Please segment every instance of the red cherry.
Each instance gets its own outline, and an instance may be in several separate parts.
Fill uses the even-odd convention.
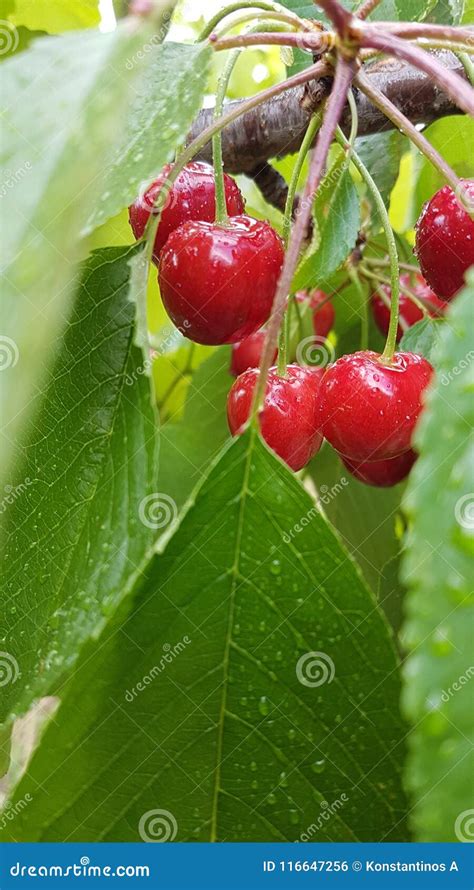
[[[270,315],[275,290],[284,257],[283,242],[268,223],[243,215],[230,218],[225,225],[200,221],[186,222],[171,234],[161,254],[159,269],[159,285],[165,308],[176,326],[185,332],[187,337],[199,343],[211,345],[237,342],[258,330]]]
[[[400,284],[412,291],[419,299],[423,300],[430,316],[434,317],[443,314],[447,304],[438,298],[428,286],[422,276],[417,274],[413,283],[409,273],[400,275]],[[408,295],[401,291],[399,297],[399,315],[407,329],[423,318],[423,311],[410,299]],[[390,315],[390,306],[385,303],[380,294],[376,290],[371,297],[371,305],[374,319],[379,329],[384,335],[388,334]],[[389,305],[391,297],[391,287],[382,284],[381,289],[385,293]],[[402,338],[404,330],[399,323],[397,330],[397,343]]]
[[[259,366],[266,334],[265,330],[259,330],[232,346],[231,365],[230,372],[235,378],[250,368],[258,368]],[[275,361],[278,350],[275,350],[272,361]]]
[[[341,457],[342,462],[352,475],[360,481],[366,484],[378,487],[390,487],[402,481],[408,474],[417,458],[417,453],[411,449],[398,456],[391,459],[360,463],[354,462],[346,458]]]
[[[416,245],[415,252],[418,258],[422,272],[428,284],[439,297],[450,300],[464,284],[464,274],[469,267],[474,264],[474,223],[463,205],[449,186],[444,186],[424,206],[416,226]],[[463,184],[472,210],[474,206],[474,180],[462,179]]]
[[[275,451],[288,466],[295,471],[305,466],[321,446],[322,437],[318,427],[318,391],[323,369],[289,365],[286,370],[286,377],[279,377],[276,368],[269,369],[263,411],[258,415],[262,436],[270,448]],[[240,375],[234,383],[229,393],[227,403],[227,415],[229,427],[233,436],[241,433],[250,415],[254,390],[260,371],[256,369],[251,369]]]
[[[326,339],[329,333],[334,326],[335,318],[335,310],[331,301],[327,300],[328,295],[324,292],[320,290],[314,290],[310,296],[310,304],[313,309],[313,328],[316,335],[322,339]],[[324,304],[318,308],[322,302]]]
[[[337,451],[354,462],[390,459],[399,455],[409,449],[413,431],[422,408],[422,394],[430,380],[433,370],[429,362],[420,355],[406,352],[395,353],[390,363],[383,363],[378,352],[362,351],[351,355],[344,355],[326,370],[320,386],[321,424],[323,434]]]
[[[204,162],[192,162],[183,168],[164,200],[160,221],[155,240],[153,258],[157,263],[160,252],[171,232],[188,220],[203,220],[211,222],[215,219],[215,192],[213,168]],[[173,165],[166,165],[159,176],[148,188],[129,208],[129,220],[136,240],[142,237],[156,198]],[[227,210],[230,217],[244,212],[244,201],[238,186],[232,178],[224,175]]]

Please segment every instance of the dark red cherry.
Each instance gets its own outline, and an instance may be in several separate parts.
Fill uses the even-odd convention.
[[[422,408],[423,393],[431,378],[433,370],[429,362],[420,355],[406,352],[395,353],[390,363],[384,363],[377,352],[363,351],[350,355],[344,355],[325,371],[320,388],[321,426],[324,436],[339,453],[353,462],[391,459],[410,449],[413,431]]]
[[[213,168],[208,164],[201,162],[192,162],[185,166],[164,199],[160,221],[155,240],[153,258],[156,263],[161,250],[170,234],[183,223],[190,220],[203,220],[211,222],[215,219],[215,193]],[[148,188],[129,208],[129,220],[134,236],[138,239],[142,237],[156,198],[173,165],[166,165],[159,176]],[[244,212],[245,204],[238,186],[230,176],[224,175],[227,210],[230,217]]]
[[[417,458],[417,454],[411,449],[398,456],[387,460],[374,461],[362,463],[353,462],[346,458],[341,457],[342,461],[345,466],[354,477],[365,484],[380,487],[390,487],[402,481],[408,474]]]
[[[313,328],[315,333],[319,338],[326,339],[329,333],[334,326],[335,318],[335,310],[331,301],[327,299],[328,295],[323,291],[319,290],[314,290],[310,296],[310,304],[313,310]]]
[[[259,419],[262,436],[270,448],[294,471],[300,470],[321,447],[322,437],[318,427],[319,416],[318,407],[319,401],[318,392],[323,369],[288,365],[285,377],[279,377],[276,368],[270,369],[267,381],[265,400]],[[254,390],[260,371],[252,368],[240,375],[234,383],[229,393],[227,403],[227,414],[229,427],[233,436],[241,433],[250,415]]]
[[[266,334],[265,330],[259,330],[232,346],[231,363],[230,372],[235,378],[250,368],[258,368],[259,366]],[[273,361],[275,361],[278,350],[274,351]]]
[[[412,282],[411,275],[407,273],[400,276],[401,285],[411,290],[426,306],[428,312],[432,317],[442,315],[446,308],[446,302],[439,299],[428,286],[422,276],[417,274]],[[399,297],[399,315],[401,323],[397,327],[397,343],[401,338],[405,330],[423,318],[423,312],[405,292],[401,291]],[[385,336],[388,332],[390,316],[391,287],[382,284],[381,289],[387,297],[387,303],[385,303],[380,294],[376,291],[371,296],[371,306],[374,319],[379,329]]]
[[[474,264],[474,221],[450,186],[444,186],[424,206],[416,226],[416,243],[415,252],[418,258],[422,272],[428,284],[438,296],[449,301],[464,284],[464,274],[469,267]],[[464,186],[466,195],[465,202],[470,205],[471,213],[474,209],[474,180],[464,179],[460,181]]]
[[[275,290],[284,256],[283,244],[280,238],[268,223],[243,215],[229,218],[226,224],[197,221],[185,223],[171,234],[161,254],[159,268],[159,282],[161,294],[166,310],[177,327],[185,332],[187,337],[199,343],[213,345],[238,342],[258,330],[270,315]]]

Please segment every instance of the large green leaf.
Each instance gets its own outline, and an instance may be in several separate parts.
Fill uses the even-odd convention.
[[[397,578],[397,572],[401,548],[401,531],[403,527],[400,503],[403,490],[403,485],[382,489],[365,485],[350,475],[335,452],[327,443],[310,464],[310,473],[316,483],[323,511],[339,533],[346,547],[360,567],[365,578],[393,626],[398,629],[401,622],[402,587]]]
[[[407,147],[408,141],[400,132],[392,130],[387,132],[382,132],[358,138],[355,145],[356,151],[372,176],[386,204],[388,205],[391,192],[398,177],[401,158]]]
[[[426,409],[416,435],[420,457],[412,472],[405,505],[411,523],[404,566],[405,578],[410,588],[404,637],[409,651],[405,669],[404,708],[412,724],[407,780],[414,798],[413,823],[418,841],[473,840],[468,820],[472,819],[473,732],[472,709],[472,642],[474,630],[473,523],[474,485],[474,426],[472,315],[474,296],[474,276],[471,272],[470,285],[452,303],[447,325],[441,335],[437,379],[428,396]]]
[[[100,23],[99,0],[48,0],[15,0],[15,8],[10,18],[16,25],[20,25],[32,30],[41,30],[54,34],[64,31],[90,27]]]
[[[183,505],[226,440],[229,435],[226,417],[226,405],[227,395],[233,381],[229,371],[229,349],[219,349],[199,367],[193,376],[188,392],[182,419],[178,422],[164,423],[161,431],[159,484],[160,490],[171,496],[179,508]]]
[[[5,831],[17,840],[94,840],[135,841],[152,837],[153,818],[167,822],[166,836],[178,840],[293,840],[315,838],[334,840],[405,840],[404,799],[400,783],[404,728],[399,719],[397,666],[388,629],[369,592],[334,535],[294,476],[249,432],[226,449],[164,553],[154,558],[128,617],[113,623],[94,651],[85,657],[17,792],[19,798],[34,787],[33,799]],[[322,819],[329,805],[335,808],[331,820]]]
[[[11,442],[26,417],[28,403],[53,342],[67,319],[74,285],[75,265],[81,248],[79,243],[94,207],[101,205],[95,223],[126,205],[136,192],[138,183],[151,175],[185,135],[205,85],[199,60],[207,57],[208,50],[185,46],[179,48],[155,46],[161,30],[149,24],[132,28],[126,22],[109,35],[91,31],[36,40],[28,50],[3,62],[3,99],[6,109],[2,153],[4,192],[1,209],[8,222],[2,233],[2,264],[5,270],[3,327],[7,368],[1,376],[1,413],[6,432],[2,440],[2,470],[11,451]],[[194,60],[199,77],[191,78],[189,59]],[[111,152],[119,144],[120,158]],[[143,127],[148,105],[148,125]],[[149,79],[155,78],[157,93]],[[157,77],[157,59],[161,70]]]
[[[323,181],[315,199],[314,218],[314,235],[315,249],[310,248],[309,255],[302,263],[296,274],[293,287],[298,290],[316,286],[335,272],[346,258],[355,245],[360,225],[360,209],[357,191],[345,164],[345,157],[335,162],[329,173]]]
[[[437,23],[454,25],[459,24],[463,15],[465,0],[395,0],[399,20],[404,21],[424,21]]]
[[[71,668],[85,639],[101,630],[106,617],[133,578],[154,534],[153,524],[140,522],[142,500],[156,491],[156,425],[151,404],[149,379],[142,375],[142,353],[133,344],[133,305],[127,300],[131,249],[113,248],[96,252],[86,263],[74,310],[48,381],[35,400],[34,419],[23,448],[19,451],[13,485],[3,504],[6,532],[2,555],[2,650],[7,653],[17,678],[3,688],[0,722],[12,711],[19,714],[36,697],[51,690],[66,670]]]
[[[436,319],[427,317],[409,328],[403,335],[399,347],[400,351],[404,351],[413,352],[422,355],[435,365],[438,359],[442,331],[446,323],[443,319]]]

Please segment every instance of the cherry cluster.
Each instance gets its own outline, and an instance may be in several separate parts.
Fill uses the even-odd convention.
[[[227,413],[230,431],[235,436],[242,432],[251,414],[265,334],[262,327],[269,317],[284,256],[283,241],[268,223],[245,215],[243,198],[234,180],[225,174],[224,185],[228,218],[224,224],[215,221],[215,188],[213,168],[197,161],[186,166],[175,179],[162,209],[153,249],[162,299],[172,321],[193,341],[209,345],[232,344],[231,373],[237,378],[228,394]],[[413,432],[422,409],[423,394],[434,372],[426,358],[410,352],[396,352],[389,361],[376,352],[366,350],[343,356],[325,368],[288,364],[283,375],[273,366],[268,373],[263,407],[259,415],[261,434],[269,446],[293,471],[301,470],[318,451],[324,439],[332,445],[351,474],[368,485],[392,486],[406,477],[417,456],[412,448]],[[465,270],[474,263],[474,221],[449,186],[443,187],[424,207],[416,228],[416,252],[422,273],[401,275],[400,318],[397,341],[404,331],[423,317],[422,303],[431,316],[443,315],[447,304],[463,286]],[[328,295],[319,290],[295,294],[296,302],[310,302],[315,337],[325,339],[335,324],[335,309]],[[128,211],[135,238],[141,238],[170,171],[169,165]],[[371,296],[372,315],[382,332],[387,333],[390,316],[390,289],[384,286]],[[466,195],[474,200],[474,181],[463,181]]]

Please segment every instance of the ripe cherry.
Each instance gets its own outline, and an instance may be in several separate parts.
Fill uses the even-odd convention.
[[[232,348],[230,373],[236,377],[250,368],[258,368],[259,366],[266,334],[265,330],[259,330],[244,339],[238,343],[234,344]],[[278,349],[274,351],[273,361],[275,361]]]
[[[327,299],[328,295],[323,291],[319,290],[314,290],[310,296],[310,304],[313,310],[313,329],[318,338],[326,339],[329,333],[334,326],[335,318],[335,310],[331,301]]]
[[[355,462],[343,457],[341,458],[344,465],[355,478],[366,484],[378,487],[390,487],[402,481],[408,474],[417,458],[417,453],[410,449],[399,456],[386,460],[375,461],[360,463]]]
[[[205,220],[211,222],[215,219],[215,193],[213,168],[208,164],[200,162],[192,162],[185,166],[178,176],[175,182],[165,197],[154,245],[153,259],[157,263],[160,252],[171,232],[188,220]],[[138,197],[129,208],[129,219],[132,230],[136,239],[141,238],[160,189],[172,169],[172,165],[166,165],[159,176],[148,188],[143,195]],[[224,175],[227,210],[230,217],[244,212],[244,200],[236,183],[230,176]]]
[[[321,339],[326,339],[335,322],[335,311],[332,303],[325,292],[320,290],[315,290],[309,294],[307,291],[300,291],[295,294],[295,299],[300,303],[308,302],[313,311],[313,328],[317,337]]]
[[[430,316],[435,317],[443,314],[447,304],[438,298],[428,286],[421,275],[417,274],[413,282],[409,273],[400,276],[400,284],[409,289],[420,299],[424,302]],[[399,297],[399,316],[404,325],[399,324],[397,330],[397,343],[402,338],[405,329],[410,327],[423,318],[423,312],[405,292],[401,291]],[[374,292],[371,297],[371,306],[374,319],[379,329],[385,336],[389,331],[391,288],[386,285],[380,286],[387,298],[387,305],[378,292]]]
[[[275,367],[269,370],[263,409],[258,417],[262,435],[267,444],[294,471],[300,470],[321,447],[322,437],[319,429],[318,392],[323,369],[289,365],[286,370],[286,377],[280,377]],[[233,436],[241,433],[250,415],[254,390],[260,372],[257,368],[245,372],[235,381],[229,393],[227,403],[227,415],[229,427]]]
[[[418,258],[422,272],[428,284],[438,296],[449,301],[464,284],[464,274],[469,267],[474,264],[474,222],[460,200],[449,186],[444,186],[425,204],[416,226],[416,245],[415,252]],[[466,200],[474,210],[474,180],[461,180],[467,194]]]
[[[344,355],[326,370],[320,385],[321,426],[324,436],[339,453],[353,462],[391,459],[410,449],[413,431],[422,408],[422,396],[433,372],[431,364],[420,355],[406,352],[395,353],[390,363],[385,363],[379,354],[371,351],[361,351],[351,355]]]
[[[226,224],[211,223],[203,221],[186,222],[171,234],[161,254],[159,269],[159,285],[166,310],[177,327],[186,331],[186,336],[198,343],[213,345],[238,342],[258,330],[269,316],[284,254],[282,241],[268,223],[242,215],[229,218]]]

